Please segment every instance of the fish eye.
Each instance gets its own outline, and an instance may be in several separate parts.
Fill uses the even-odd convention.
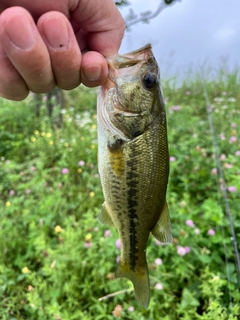
[[[151,73],[148,73],[144,75],[142,79],[142,82],[145,88],[145,89],[149,90],[153,89],[156,85],[157,81],[157,79],[156,75]]]

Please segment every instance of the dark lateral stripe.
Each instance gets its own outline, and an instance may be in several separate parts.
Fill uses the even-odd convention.
[[[138,248],[137,235],[136,225],[137,213],[137,204],[138,198],[137,200],[138,184],[138,176],[136,163],[134,159],[136,159],[136,147],[134,144],[130,146],[130,157],[133,161],[128,161],[127,166],[127,177],[126,175],[127,183],[127,199],[128,207],[129,229],[129,246],[130,244],[129,258],[131,271],[135,269],[138,258],[138,251],[137,246]]]

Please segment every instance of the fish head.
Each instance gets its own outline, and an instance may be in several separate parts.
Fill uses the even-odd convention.
[[[103,108],[105,108],[112,126],[119,131],[126,137],[131,139],[145,132],[154,121],[158,117],[162,115],[165,120],[165,113],[163,96],[160,85],[159,68],[151,49],[151,45],[147,45],[140,49],[124,55],[114,55],[107,58],[109,73],[107,81],[102,87],[102,94],[105,98],[105,102]]]

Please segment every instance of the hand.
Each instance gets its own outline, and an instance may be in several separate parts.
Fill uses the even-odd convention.
[[[106,80],[108,69],[104,56],[108,56],[118,52],[124,32],[124,21],[112,0],[43,0],[39,1],[23,0],[0,0],[0,96],[13,100],[22,100],[28,95],[29,90],[36,93],[45,93],[51,90],[56,86],[63,89],[68,90],[75,88],[81,83],[89,87],[93,87],[103,84]]]

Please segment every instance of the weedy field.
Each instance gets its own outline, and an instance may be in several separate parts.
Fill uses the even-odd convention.
[[[0,99],[0,318],[4,320],[27,319],[81,320],[100,319],[172,320],[179,319],[226,320],[240,319],[240,294],[234,250],[222,193],[223,183],[219,176],[218,163],[212,147],[212,137],[209,125],[202,85],[198,78],[187,80],[188,76],[179,89],[170,80],[163,83],[167,113],[171,171],[167,196],[171,218],[174,241],[171,246],[163,246],[150,236],[147,252],[151,286],[151,301],[149,309],[143,310],[136,305],[132,283],[125,279],[114,279],[114,273],[121,250],[116,230],[110,230],[96,221],[103,199],[97,165],[96,91],[81,87],[65,94],[65,108],[61,110],[53,96],[51,102],[55,104],[51,120],[46,114],[46,96],[42,96],[40,114],[36,115],[36,102],[31,94],[26,101],[18,103]],[[227,194],[238,243],[240,243],[240,97],[238,72],[226,73],[219,69],[215,80],[206,81],[221,166],[223,171]],[[58,125],[61,111],[62,125]]]

